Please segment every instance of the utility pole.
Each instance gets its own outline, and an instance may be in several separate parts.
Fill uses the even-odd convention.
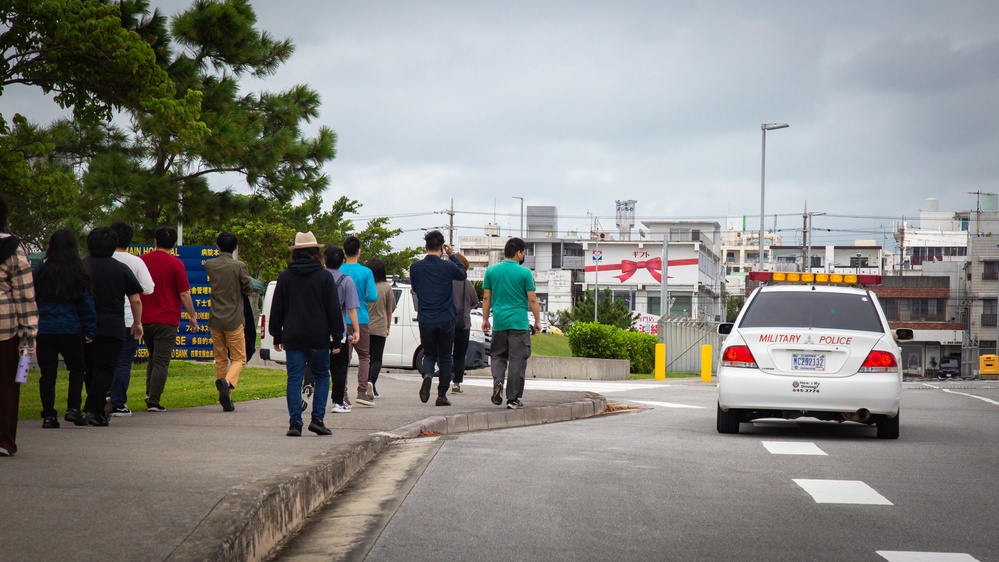
[[[449,234],[448,243],[453,247],[454,218],[454,210],[453,199],[452,197],[451,202],[450,210],[446,213],[449,215],[449,224],[448,228]]]

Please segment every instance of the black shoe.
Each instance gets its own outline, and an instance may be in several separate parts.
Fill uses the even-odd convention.
[[[292,422],[289,427],[288,432],[287,430],[286,436],[296,437],[300,437],[302,434],[302,424],[297,422]]]
[[[520,402],[519,398],[518,400],[511,400],[507,402],[507,409],[521,409],[525,406]]]
[[[51,417],[47,417],[43,418],[42,428],[60,428],[60,424],[57,418],[53,416]]]
[[[86,412],[85,416],[86,418],[86,423],[91,426],[100,427],[107,427],[109,424],[109,416],[108,416],[102,412],[98,413],[90,412]]]
[[[494,405],[501,405],[502,403],[503,383],[500,381],[494,381],[493,390],[491,400]]]
[[[425,403],[428,402],[430,395],[430,391],[433,380],[432,376],[424,376],[419,394],[421,402]]]
[[[86,426],[87,422],[80,409],[67,409],[64,418],[65,421],[70,422],[77,426]]]
[[[373,396],[377,398],[378,396],[379,398],[379,394],[376,387],[376,383],[373,382],[371,383],[372,387]]]
[[[147,403],[147,412],[165,412],[166,408],[159,404],[151,404]]]
[[[333,434],[331,430],[325,426],[323,421],[312,417],[308,430],[313,432],[320,436],[329,435]]]
[[[229,384],[225,378],[216,379],[216,384],[219,394],[219,402],[222,406],[224,412],[229,412],[236,410],[230,396],[230,391]]]
[[[446,396],[438,396],[436,402],[436,406],[449,406],[452,404],[451,403]]]

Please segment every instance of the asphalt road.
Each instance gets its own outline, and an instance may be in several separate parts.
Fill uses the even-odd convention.
[[[276,555],[277,560],[605,560],[855,560],[928,561],[999,560],[999,383],[984,381],[905,383],[900,440],[878,440],[873,429],[850,424],[765,421],[743,425],[739,435],[720,435],[715,430],[716,389],[708,385],[663,385],[646,383],[591,383],[609,399],[647,408],[587,420],[473,434],[392,445]]]

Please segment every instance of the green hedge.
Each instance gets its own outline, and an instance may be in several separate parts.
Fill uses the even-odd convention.
[[[630,373],[651,373],[654,368],[655,349],[658,339],[654,336],[638,332],[628,331],[609,325],[589,322],[585,323],[575,322],[567,333],[572,356],[579,357],[630,360]]]

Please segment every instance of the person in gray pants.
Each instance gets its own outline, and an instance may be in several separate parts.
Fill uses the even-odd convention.
[[[496,405],[502,405],[504,378],[507,384],[506,393],[508,409],[519,409],[525,407],[520,400],[523,394],[527,363],[531,353],[531,335],[540,331],[540,311],[535,292],[536,288],[531,270],[522,265],[527,251],[526,242],[516,237],[508,240],[504,249],[504,260],[489,267],[484,276],[483,285],[482,330],[487,333],[493,327],[491,346],[491,370],[494,382],[491,400]],[[533,326],[528,321],[528,309],[533,315]],[[492,310],[493,322],[489,315]]]

